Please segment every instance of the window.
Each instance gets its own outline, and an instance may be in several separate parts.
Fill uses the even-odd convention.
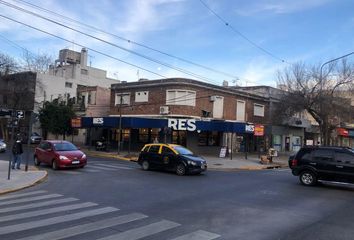
[[[333,161],[333,151],[329,150],[322,149],[318,149],[313,152],[313,160],[322,161]]]
[[[150,145],[149,152],[150,153],[158,153],[160,148],[160,145],[152,145],[151,147]]]
[[[215,96],[215,99],[213,103],[213,118],[223,118],[223,109],[224,97],[220,96]]]
[[[135,102],[148,102],[148,96],[149,92],[147,91],[139,91],[141,92],[136,92],[135,95]]]
[[[65,82],[65,87],[68,88],[72,88],[73,84],[72,82]]]
[[[257,116],[264,117],[264,105],[256,104],[254,104],[254,116]]]
[[[96,103],[96,91],[90,91],[88,94],[88,104],[92,104],[95,105]]]
[[[204,131],[198,134],[198,145],[201,146],[220,146],[220,136],[219,132],[215,131],[210,132],[206,131]]]
[[[196,93],[195,91],[185,90],[167,90],[166,93],[166,105],[178,105],[195,106],[196,98]]]
[[[336,152],[335,154],[335,158],[337,162],[340,162],[350,164],[354,164],[354,155],[348,153],[340,152]]]
[[[149,129],[147,128],[139,128],[139,142],[144,143],[148,143],[149,141]]]
[[[118,105],[120,105],[120,100],[122,97],[122,105],[130,105],[130,93],[116,93],[115,98],[115,103],[116,107]]]
[[[163,146],[162,149],[162,154],[175,154],[170,148]]]
[[[246,105],[245,101],[237,100],[236,115],[236,120],[241,121],[245,121],[245,105]]]

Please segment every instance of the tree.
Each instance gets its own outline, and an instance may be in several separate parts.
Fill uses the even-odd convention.
[[[40,109],[39,116],[41,126],[46,138],[47,133],[50,132],[56,135],[63,135],[64,139],[66,135],[72,133],[71,123],[71,119],[75,117],[75,114],[71,107],[65,105],[56,101],[51,102],[46,102],[41,110]]]
[[[281,120],[294,116],[294,114],[306,111],[312,116],[319,125],[323,144],[330,145],[331,132],[342,122],[347,121],[352,121],[351,116],[351,110],[352,110],[350,98],[354,96],[353,92],[354,78],[354,65],[349,63],[344,59],[338,63],[334,62],[327,64],[325,68],[321,68],[321,65],[309,67],[302,63],[298,63],[291,66],[278,73],[278,85],[283,87],[285,91],[283,96],[281,96],[280,102],[277,106],[275,116],[279,116]]]
[[[40,53],[36,55],[33,54],[28,51],[24,51],[23,56],[23,68],[28,71],[31,71],[39,73],[44,73],[48,71],[50,65],[54,63],[53,57],[45,53]]]

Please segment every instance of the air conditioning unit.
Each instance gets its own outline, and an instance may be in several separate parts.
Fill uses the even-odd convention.
[[[169,107],[167,106],[160,106],[160,114],[162,115],[169,114]]]
[[[217,97],[218,96],[210,96],[210,101],[212,102],[216,101]]]

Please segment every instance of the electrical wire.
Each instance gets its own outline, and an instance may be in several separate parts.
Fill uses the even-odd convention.
[[[204,65],[193,62],[184,58],[179,57],[162,51],[155,48],[153,48],[144,44],[136,42],[126,38],[108,32],[88,24],[79,21],[61,14],[54,12],[39,6],[22,0],[14,0],[12,1],[19,2],[26,5],[40,10],[68,20],[97,31],[104,34],[112,36],[116,38],[127,42],[147,49],[153,51],[157,52],[164,55],[190,64],[198,67],[203,68],[212,72],[218,73],[223,75],[226,76],[234,78],[238,78],[238,77],[229,73],[212,68]]]
[[[214,84],[219,81],[213,80],[211,79],[181,68],[173,66],[169,64],[152,58],[134,51],[128,49],[103,39],[84,32],[71,27],[53,20],[30,11],[14,5],[4,1],[0,1],[0,3],[7,6],[32,15],[40,18],[55,24],[86,36],[102,42],[112,46],[128,52],[151,61],[162,65],[180,72],[197,78],[198,79],[213,83]]]
[[[25,23],[6,16],[0,14],[0,17],[4,18],[17,23],[25,26],[54,37],[67,42],[72,43],[77,46],[88,49],[89,50],[96,53],[115,60],[126,64],[145,71],[164,78],[168,78],[165,76],[147,69],[139,66],[120,59],[112,56],[108,54],[102,52],[85,46],[77,43],[73,43],[73,42],[69,40],[59,36],[46,31],[35,27]]]
[[[243,34],[235,28],[224,19],[206,4],[203,0],[199,0],[205,8],[206,8],[222,22],[223,22],[225,26],[230,28],[233,32],[240,36],[252,45],[260,50],[266,54],[279,61],[284,63],[291,64],[289,63],[283,59],[280,58],[269,51],[260,46]]]

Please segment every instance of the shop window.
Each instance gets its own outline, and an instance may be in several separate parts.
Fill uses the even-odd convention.
[[[216,131],[209,132],[205,131],[198,134],[198,145],[201,146],[220,146],[220,133]]]
[[[264,105],[256,104],[254,104],[254,116],[257,116],[264,117]]]
[[[130,137],[130,129],[122,129],[122,140],[126,142],[128,142]]]
[[[140,128],[139,131],[139,142],[144,143],[149,143],[149,129],[147,128]]]
[[[166,105],[178,105],[195,106],[196,102],[196,93],[195,91],[185,90],[167,90],[166,93]]]
[[[181,146],[186,146],[186,131],[173,131],[172,134],[172,143],[174,144],[183,145]]]

